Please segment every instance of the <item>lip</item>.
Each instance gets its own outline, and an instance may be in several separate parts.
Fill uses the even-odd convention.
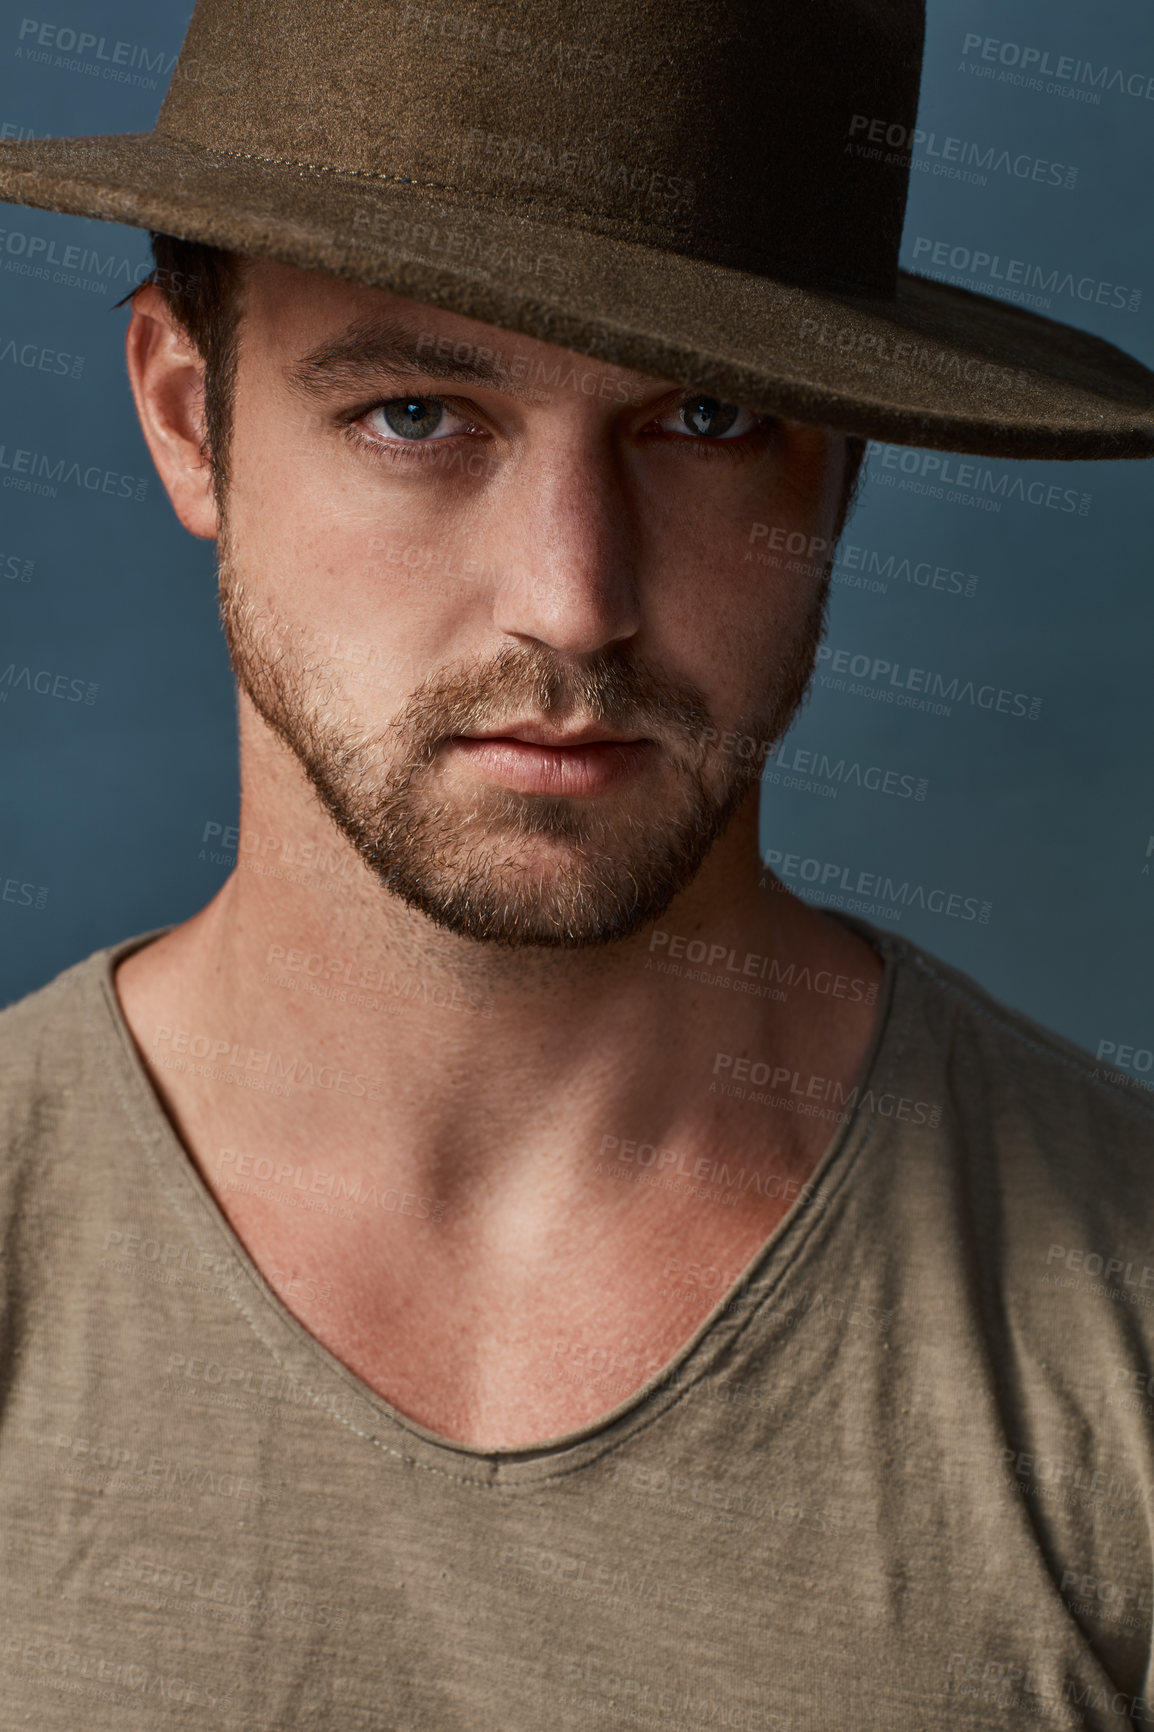
[[[638,736],[623,736],[605,729],[591,727],[564,733],[536,724],[511,724],[499,732],[454,736],[449,754],[473,774],[525,795],[580,798],[602,796],[632,779],[651,761],[655,743]]]
[[[643,736],[627,735],[595,727],[590,727],[565,733],[550,729],[540,724],[527,722],[507,725],[490,731],[464,734],[457,738],[473,740],[510,740],[554,750],[563,750],[595,744],[636,744]]]

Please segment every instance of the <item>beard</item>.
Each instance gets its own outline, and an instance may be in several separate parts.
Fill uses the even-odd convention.
[[[425,677],[386,726],[367,728],[334,665],[315,653],[303,628],[279,621],[247,593],[225,524],[219,542],[221,616],[235,678],[267,725],[293,753],[332,820],[385,890],[459,938],[506,947],[584,948],[624,940],[658,919],[695,875],[760,776],[764,755],[784,737],[806,694],[825,625],[829,571],[803,618],[784,628],[765,681],[763,702],[736,721],[727,737],[754,748],[748,756],[724,747],[703,694],[617,646],[577,657],[540,646],[509,646],[492,655],[446,666]],[[658,773],[630,777],[621,789],[592,799],[523,795],[479,780],[465,793],[446,778],[437,755],[455,737],[531,716],[559,725],[572,721],[641,736],[658,746]]]

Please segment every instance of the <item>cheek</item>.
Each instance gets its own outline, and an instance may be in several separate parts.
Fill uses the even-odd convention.
[[[792,635],[808,619],[823,583],[833,548],[823,514],[780,509],[757,516],[747,507],[727,517],[687,514],[681,533],[664,538],[662,547],[654,547],[654,569],[662,572],[660,607],[653,610],[652,628],[667,644],[675,641],[700,664],[735,671],[746,665],[762,666],[784,634]]]
[[[672,576],[687,606],[701,593],[757,614],[789,606],[791,597],[811,579],[816,585],[833,550],[832,536],[841,476],[841,442],[820,430],[786,423],[764,460],[736,459],[731,466],[719,458],[687,466],[678,483],[650,496],[647,511],[652,565]]]
[[[773,677],[769,672],[808,640],[830,557],[837,475],[832,476],[823,446],[793,453],[785,473],[751,477],[720,495],[697,490],[651,521],[650,570],[662,575],[653,592],[662,598],[650,616],[650,640],[657,660],[699,687],[721,727],[763,709]]]
[[[390,494],[346,452],[318,437],[302,433],[276,446],[255,440],[234,462],[229,508],[230,536],[246,585],[270,606],[289,615],[368,629],[401,608],[426,614],[433,587],[419,579],[435,565],[429,515],[398,491]]]
[[[453,533],[442,512],[440,525],[411,500],[388,498],[369,476],[353,489],[342,474],[314,459],[307,464],[286,454],[282,463],[255,465],[235,474],[228,530],[237,572],[247,591],[314,684],[310,689],[342,727],[374,728],[397,710],[429,673],[467,654],[483,634],[484,589],[467,564],[477,545],[470,536]]]

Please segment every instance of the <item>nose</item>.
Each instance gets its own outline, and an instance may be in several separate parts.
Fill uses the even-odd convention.
[[[638,577],[639,537],[635,502],[631,501],[621,463],[607,434],[570,429],[523,459],[509,494],[501,503],[503,557],[496,562],[500,573],[495,598],[495,623],[503,633],[572,654],[589,654],[635,635],[641,622]]]

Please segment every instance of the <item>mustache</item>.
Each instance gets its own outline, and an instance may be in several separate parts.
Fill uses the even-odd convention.
[[[593,724],[638,733],[695,755],[701,754],[713,720],[703,694],[690,684],[672,681],[645,661],[611,649],[572,659],[542,646],[509,646],[493,657],[436,672],[415,689],[392,725],[404,758],[413,765],[428,763],[445,743],[456,735],[524,720],[528,713],[561,723],[577,715]]]
[[[699,780],[711,758],[727,760],[726,771],[755,772],[762,759],[750,756],[737,767],[719,740],[747,735],[754,740],[781,740],[807,695],[817,648],[825,633],[829,580],[813,596],[806,616],[769,647],[761,681],[766,702],[745,710],[730,723],[735,735],[720,735],[704,693],[691,681],[674,679],[627,645],[617,644],[583,654],[559,651],[544,643],[508,644],[489,656],[474,656],[436,668],[415,687],[389,721],[339,720],[345,699],[337,655],[332,665],[310,645],[298,622],[286,619],[247,591],[225,535],[218,546],[221,615],[235,677],[267,725],[297,755],[314,786],[335,773],[366,786],[384,770],[384,785],[393,795],[405,794],[414,777],[432,766],[441,748],[458,735],[501,730],[522,721],[599,726],[653,740],[678,776]]]
[[[710,708],[701,690],[690,682],[673,680],[646,660],[616,645],[578,656],[535,644],[505,646],[492,656],[476,657],[435,669],[416,686],[387,726],[325,741],[325,749],[352,771],[384,752],[393,759],[392,785],[406,784],[414,772],[430,764],[441,747],[458,735],[526,720],[529,715],[563,724],[576,716],[589,723],[654,739],[686,768],[699,768],[716,733]],[[220,549],[220,611],[235,675],[266,721],[284,738],[285,716],[303,700],[296,692],[301,678],[339,689],[325,674],[325,660],[295,649],[296,630],[249,594],[226,545]]]

